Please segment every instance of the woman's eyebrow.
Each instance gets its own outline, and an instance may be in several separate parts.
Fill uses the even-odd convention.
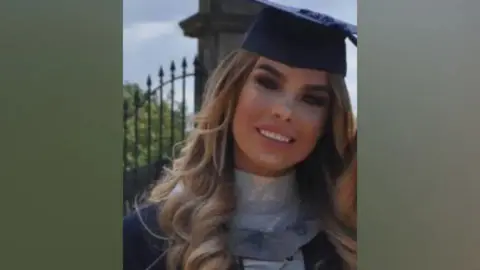
[[[284,74],[282,74],[279,70],[268,64],[261,64],[257,66],[257,69],[260,69],[266,71],[276,77],[280,79],[284,79],[285,78]]]
[[[321,92],[330,93],[331,89],[329,85],[312,84],[308,84],[303,87],[303,89],[306,91],[317,92]]]

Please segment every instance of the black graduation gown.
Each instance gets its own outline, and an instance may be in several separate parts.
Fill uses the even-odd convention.
[[[142,220],[147,226],[149,230],[157,235],[162,235],[157,224],[157,206],[150,205],[141,209],[138,213],[134,212],[124,218],[123,223],[123,270],[166,270],[165,256],[158,260],[158,259],[168,245],[166,241],[154,237],[148,231],[139,219],[138,214],[142,216]],[[336,254],[333,246],[327,239],[325,233],[320,233],[310,242],[302,247],[302,251],[305,263],[305,270],[341,270],[341,258]],[[241,265],[233,265],[232,269],[242,270]]]

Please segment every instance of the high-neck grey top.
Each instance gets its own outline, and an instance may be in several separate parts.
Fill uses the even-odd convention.
[[[266,177],[254,175],[240,170],[235,170],[235,191],[237,207],[230,225],[229,245],[234,254],[243,258],[244,270],[267,270],[271,269],[294,270],[304,270],[303,259],[300,248],[313,239],[320,229],[320,222],[307,213],[298,196],[295,175],[295,171],[279,177]]]

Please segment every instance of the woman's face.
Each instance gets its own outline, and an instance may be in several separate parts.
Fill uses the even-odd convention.
[[[237,168],[252,173],[264,175],[277,175],[281,174],[306,158],[314,148],[325,127],[331,95],[326,72],[316,70],[292,68],[281,63],[264,58],[259,58],[240,93],[233,121],[233,134],[235,141],[235,164]]]

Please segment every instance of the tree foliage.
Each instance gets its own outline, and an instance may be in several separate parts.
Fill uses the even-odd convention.
[[[124,154],[124,165],[127,170],[137,166],[141,167],[154,162],[160,158],[171,158],[173,146],[183,140],[183,134],[184,120],[188,119],[188,116],[183,117],[183,102],[174,101],[172,110],[171,93],[164,93],[164,97],[160,100],[159,93],[154,92],[150,95],[137,84],[127,83],[123,85],[124,109],[124,147],[126,147]],[[148,101],[148,96],[150,96],[150,104]],[[173,117],[173,126],[172,123],[172,115]]]

